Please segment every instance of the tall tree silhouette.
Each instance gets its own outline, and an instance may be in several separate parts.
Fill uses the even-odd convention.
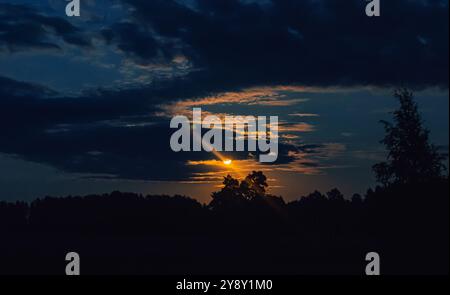
[[[442,177],[444,167],[442,162],[444,158],[438,151],[437,147],[429,142],[429,131],[423,126],[423,122],[412,92],[406,89],[399,89],[394,92],[394,96],[400,101],[400,108],[393,113],[394,118],[394,123],[383,121],[386,134],[384,138],[381,142],[385,145],[388,151],[387,161],[376,164],[373,168],[378,181],[386,186],[393,184],[405,184],[423,182]]]

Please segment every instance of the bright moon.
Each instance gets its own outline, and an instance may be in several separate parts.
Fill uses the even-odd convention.
[[[227,159],[229,160],[225,160],[222,162],[226,165],[231,165],[232,164],[232,160],[231,160]]]

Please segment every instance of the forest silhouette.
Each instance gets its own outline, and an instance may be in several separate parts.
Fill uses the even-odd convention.
[[[221,190],[212,194],[210,203],[205,205],[185,196],[147,196],[131,193],[114,192],[109,194],[59,198],[48,197],[30,202],[0,203],[0,274],[63,274],[65,253],[75,251],[81,255],[83,274],[198,274],[247,275],[364,274],[366,254],[374,251],[380,254],[382,274],[448,274],[449,262],[449,199],[447,167],[443,164],[445,159],[429,141],[429,132],[425,129],[412,93],[404,88],[395,92],[401,107],[393,113],[393,122],[383,122],[387,136],[381,142],[388,148],[386,161],[375,165],[373,170],[380,184],[363,195],[344,196],[337,188],[325,194],[317,191],[287,204],[282,197],[270,195],[266,176],[262,172],[254,171],[241,181],[229,175],[225,177]]]

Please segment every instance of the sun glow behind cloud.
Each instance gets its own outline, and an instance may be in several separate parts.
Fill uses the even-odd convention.
[[[340,157],[346,150],[345,145],[338,143],[322,143],[318,145],[307,144],[303,134],[316,133],[319,129],[320,115],[312,112],[303,112],[303,105],[309,102],[308,94],[321,92],[319,89],[289,86],[278,86],[276,87],[264,87],[245,89],[238,92],[228,92],[201,98],[183,100],[160,106],[162,111],[157,115],[165,117],[184,115],[192,119],[193,108],[202,107],[202,119],[211,115],[217,116],[223,120],[227,116],[239,116],[243,118],[250,113],[252,116],[265,115],[279,116],[279,142],[290,148],[285,153],[289,160],[285,160],[268,165],[262,164],[257,161],[257,156],[250,153],[245,154],[241,152],[238,157],[230,157],[224,153],[213,150],[214,158],[209,160],[190,160],[185,163],[193,171],[189,179],[184,183],[209,183],[217,185],[221,183],[224,176],[228,174],[241,179],[253,171],[261,171],[268,175],[273,181],[272,186],[281,187],[288,184],[282,182],[283,174],[322,175],[329,169],[334,169],[342,167],[329,161],[333,157]],[[242,132],[236,133],[236,138],[244,139],[250,136],[257,137],[259,133],[251,133],[246,129]]]
[[[346,151],[345,145],[335,143],[326,145],[319,148],[312,154],[307,151],[292,151],[288,153],[294,160],[288,163],[267,165],[263,164],[252,158],[237,160],[231,160],[220,155],[219,159],[195,161],[191,160],[186,163],[187,166],[199,168],[199,172],[194,173],[191,178],[190,182],[210,183],[217,184],[228,174],[241,179],[253,171],[261,171],[265,173],[275,181],[272,185],[282,186],[278,179],[273,176],[275,174],[280,175],[280,173],[296,173],[306,175],[319,175],[324,174],[327,169],[345,168],[336,165],[321,163],[321,160],[325,160],[332,157],[337,157]]]

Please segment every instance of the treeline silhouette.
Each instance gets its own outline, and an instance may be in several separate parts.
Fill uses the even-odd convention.
[[[84,270],[93,273],[181,274],[185,273],[274,274],[363,274],[365,253],[376,251],[383,257],[383,272],[395,274],[440,274],[448,272],[448,179],[415,185],[402,185],[368,191],[364,197],[356,195],[348,201],[336,188],[325,195],[317,191],[294,202],[285,203],[282,198],[266,195],[258,195],[246,200],[242,195],[228,201],[223,207],[217,205],[217,199],[230,197],[225,195],[218,196],[207,206],[185,197],[149,196],[116,192],[110,194],[81,197],[47,198],[29,203],[0,203],[0,232],[1,240],[0,269],[1,273],[62,273],[65,253],[76,250],[90,257]],[[229,194],[226,187],[219,194]]]
[[[380,254],[383,274],[448,274],[449,262],[449,205],[448,176],[443,175],[446,169],[436,148],[428,142],[428,131],[424,129],[411,93],[405,89],[395,93],[402,106],[394,114],[394,123],[385,123],[386,137],[383,141],[388,150],[387,161],[373,166],[380,185],[363,195],[344,196],[337,188],[325,194],[317,191],[287,204],[282,197],[270,195],[266,176],[261,172],[254,171],[241,181],[227,175],[220,191],[213,193],[210,204],[201,204],[195,200],[184,196],[144,196],[139,194],[115,192],[109,194],[59,198],[48,197],[30,202],[0,203],[0,274],[64,274],[65,254],[71,251],[78,252],[82,258],[82,273],[87,274],[253,274],[279,275],[312,274],[364,274],[366,253],[374,251]]]

